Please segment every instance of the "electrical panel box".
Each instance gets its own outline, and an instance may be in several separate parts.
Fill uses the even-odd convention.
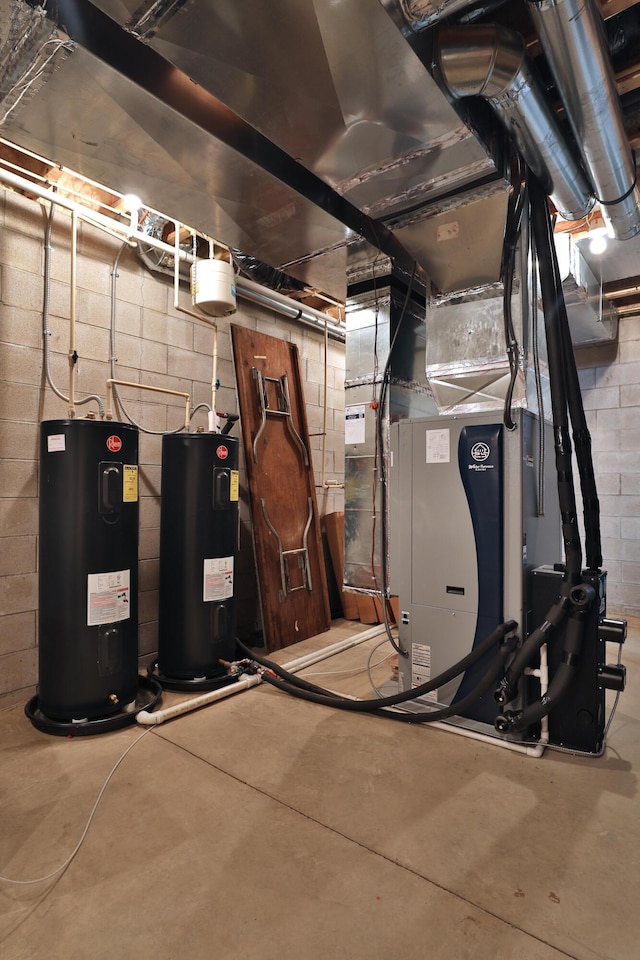
[[[400,689],[419,686],[460,660],[507,618],[518,622],[518,634],[524,638],[533,627],[530,573],[536,567],[561,561],[561,531],[556,482],[552,426],[545,424],[541,434],[539,418],[527,410],[514,411],[515,431],[505,429],[500,413],[493,416],[485,412],[398,422],[391,427],[390,512],[390,569],[392,594],[398,594],[400,612],[399,641],[408,656],[399,658]],[[445,707],[465,697],[481,679],[495,653],[491,652],[464,674],[425,697],[425,701]],[[499,737],[492,724],[498,712],[491,690],[454,722]]]

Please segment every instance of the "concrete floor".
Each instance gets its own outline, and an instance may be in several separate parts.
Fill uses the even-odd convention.
[[[602,759],[584,759],[552,752],[537,760],[440,731],[347,714],[296,700],[263,686],[152,729],[133,747],[110,781],[78,855],[60,876],[33,886],[0,885],[0,956],[5,960],[99,960],[153,956],[167,960],[274,960],[286,957],[301,960],[552,960],[556,958],[636,960],[640,957],[640,807],[637,796],[640,755],[640,621],[635,620],[623,655],[630,672]],[[144,731],[138,726],[101,736],[64,739],[37,732],[16,707],[0,712],[0,873],[14,878],[39,878],[59,865],[75,847],[104,779],[118,758]],[[313,677],[316,682],[365,694],[363,667],[373,640],[308,671],[348,671]],[[341,621],[330,633],[282,652],[280,662],[362,628]],[[389,677],[389,664],[377,668],[378,683]]]

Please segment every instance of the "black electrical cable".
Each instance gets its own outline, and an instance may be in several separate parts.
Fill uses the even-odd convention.
[[[300,689],[278,678],[266,673],[262,675],[264,681],[283,691],[307,701],[348,711],[365,712],[407,723],[422,723],[437,722],[459,714],[473,704],[494,684],[497,677],[502,671],[506,660],[513,648],[513,641],[503,639],[498,653],[482,679],[472,691],[459,701],[444,708],[417,712],[407,713],[387,709],[380,705],[382,701],[366,701],[346,699],[331,700]],[[367,709],[363,710],[362,704],[366,704]]]
[[[410,690],[380,699],[353,700],[349,698],[343,698],[331,692],[308,683],[272,661],[253,652],[240,641],[236,641],[238,647],[245,655],[271,671],[290,686],[320,697],[316,702],[331,704],[337,701],[353,704],[348,709],[365,712],[375,709],[393,706],[416,699],[429,693],[448,682],[471,667],[488,651],[500,642],[518,626],[512,619],[500,625],[461,660],[436,677]]]
[[[501,270],[503,285],[503,308],[505,343],[510,372],[509,382],[505,396],[503,420],[505,427],[511,431],[516,429],[516,424],[511,415],[511,408],[518,371],[518,359],[519,347],[513,320],[512,300],[516,253],[521,232],[524,210],[527,204],[526,188],[523,184],[522,165],[518,163],[516,171],[512,177],[512,189],[508,204]]]

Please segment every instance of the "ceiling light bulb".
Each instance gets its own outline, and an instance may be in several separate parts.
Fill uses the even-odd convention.
[[[137,195],[131,194],[127,194],[122,197],[122,204],[127,211],[134,213],[138,211],[142,205],[142,201]]]
[[[603,254],[607,247],[607,237],[606,233],[598,233],[593,235],[590,239],[589,246],[589,250],[591,254],[597,256]]]

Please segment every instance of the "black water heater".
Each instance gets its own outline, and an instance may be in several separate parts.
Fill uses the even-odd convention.
[[[137,658],[138,654],[137,572],[138,536],[138,429],[127,424],[89,419],[44,421],[41,426],[40,477],[39,630],[39,670],[38,707],[45,716],[65,721],[93,719],[124,711],[135,702],[138,686]]]
[[[238,471],[238,439],[210,433],[165,434],[162,447],[160,577],[158,669],[160,679],[199,682],[225,674],[219,659],[231,660],[235,659],[235,629],[234,570],[238,531],[239,476]]]

